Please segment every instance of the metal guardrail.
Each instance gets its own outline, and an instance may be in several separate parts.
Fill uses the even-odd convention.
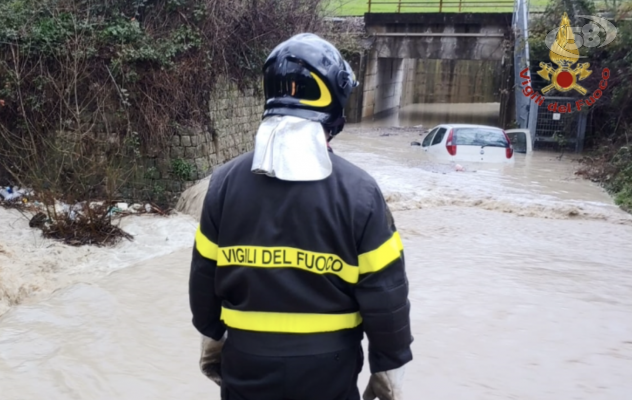
[[[514,0],[495,0],[491,2],[471,0],[449,0],[407,1],[376,1],[368,0],[368,12],[386,12],[385,9],[389,12],[395,12],[399,13],[406,12],[411,12],[410,9],[422,12],[426,9],[431,8],[436,9],[440,12],[456,9],[460,12],[464,10],[474,10],[478,8],[490,8],[497,12],[504,9],[508,12],[513,12],[514,8]]]

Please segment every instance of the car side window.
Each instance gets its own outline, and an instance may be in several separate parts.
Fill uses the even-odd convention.
[[[447,130],[446,128],[440,128],[438,132],[436,134],[433,141],[432,142],[432,146],[436,145],[441,143],[444,137]]]
[[[510,138],[510,142],[513,147],[515,152],[520,153],[527,153],[527,141],[526,134],[523,132],[517,131],[519,132],[507,132],[507,136]]]
[[[422,147],[426,147],[430,146],[430,144],[434,135],[438,129],[439,128],[436,128],[432,130],[427,134],[422,143]]]

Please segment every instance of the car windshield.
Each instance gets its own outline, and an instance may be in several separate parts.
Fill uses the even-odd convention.
[[[485,129],[487,128],[470,127],[472,128],[461,128],[455,129],[454,136],[454,144],[457,145],[485,146],[500,147],[508,147],[509,145],[505,136],[501,130]]]
[[[519,153],[527,153],[527,141],[525,132],[515,131],[517,132],[506,132],[509,137],[512,145],[515,151]]]

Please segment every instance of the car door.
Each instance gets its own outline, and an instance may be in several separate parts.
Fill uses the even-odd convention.
[[[435,134],[439,128],[438,127],[433,129],[424,137],[424,138],[421,145],[425,152],[427,152],[432,142],[433,138]]]
[[[519,153],[528,154],[532,153],[532,143],[531,134],[528,129],[510,129],[505,131],[509,138],[515,152]]]
[[[447,131],[447,127],[439,127],[433,138],[431,143],[428,149],[428,153],[435,157],[444,157],[448,156],[447,150],[442,145],[444,139]]]

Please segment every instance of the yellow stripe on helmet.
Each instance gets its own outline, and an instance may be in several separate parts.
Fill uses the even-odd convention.
[[[332,102],[332,96],[329,90],[326,85],[315,73],[311,72],[311,75],[317,83],[320,91],[320,98],[316,100],[300,100],[300,103],[308,106],[317,107],[325,107],[329,106]]]

